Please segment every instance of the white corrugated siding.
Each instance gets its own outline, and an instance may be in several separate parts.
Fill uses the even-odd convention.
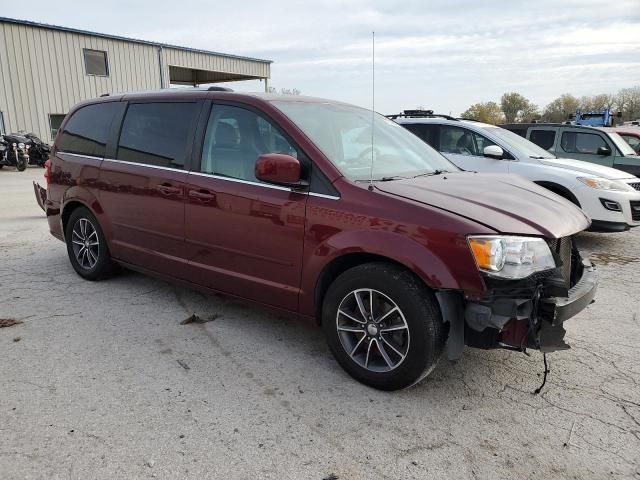
[[[0,109],[3,113],[6,131],[28,130],[37,134],[46,141],[50,141],[49,114],[64,114],[75,104],[83,100],[96,97],[104,93],[160,89],[160,72],[157,46],[24,25],[0,22]],[[236,74],[254,78],[270,78],[270,63],[164,47],[162,49],[165,88],[169,86],[169,65],[195,69]],[[104,78],[85,74],[83,48],[107,51],[109,76]]]

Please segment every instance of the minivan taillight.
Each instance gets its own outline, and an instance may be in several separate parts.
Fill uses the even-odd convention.
[[[44,177],[46,183],[47,189],[48,187],[50,182],[51,172],[51,161],[49,158],[47,161],[46,159],[44,166],[45,166],[45,170]]]

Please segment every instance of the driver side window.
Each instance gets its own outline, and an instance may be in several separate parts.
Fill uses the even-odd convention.
[[[229,105],[214,105],[211,112],[206,131],[201,160],[201,172],[255,182],[260,182],[255,176],[255,164],[259,155],[269,153],[279,153],[301,158],[297,151],[271,122],[251,110]]]
[[[461,127],[446,125],[440,125],[440,151],[444,153],[448,153],[469,156],[483,156],[483,151],[486,146],[495,145],[494,143],[485,137],[469,130]]]

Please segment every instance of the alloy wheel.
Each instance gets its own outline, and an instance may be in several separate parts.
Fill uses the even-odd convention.
[[[340,303],[336,316],[336,326],[341,345],[345,351],[355,363],[370,371],[379,373],[391,371],[398,367],[405,359],[409,351],[410,333],[404,314],[395,302],[382,292],[372,289],[357,289],[347,294]]]
[[[86,218],[79,218],[74,225],[72,232],[72,244],[73,250],[76,260],[81,267],[86,270],[91,270],[98,262],[100,245],[97,231],[94,225]]]

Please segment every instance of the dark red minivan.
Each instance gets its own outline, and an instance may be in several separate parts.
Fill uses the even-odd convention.
[[[405,129],[384,117],[344,103],[296,96],[257,95],[195,89],[107,96],[77,105],[67,116],[57,136],[46,173],[47,188],[44,205],[52,235],[66,242],[71,263],[80,276],[93,281],[111,275],[116,264],[206,289],[233,295],[320,322],[335,358],[356,380],[389,391],[414,384],[430,372],[445,349],[450,359],[460,357],[463,347],[556,350],[565,348],[563,322],[589,305],[597,288],[596,270],[580,256],[572,236],[590,226],[590,220],[572,204],[519,176],[480,174],[461,170]]]

